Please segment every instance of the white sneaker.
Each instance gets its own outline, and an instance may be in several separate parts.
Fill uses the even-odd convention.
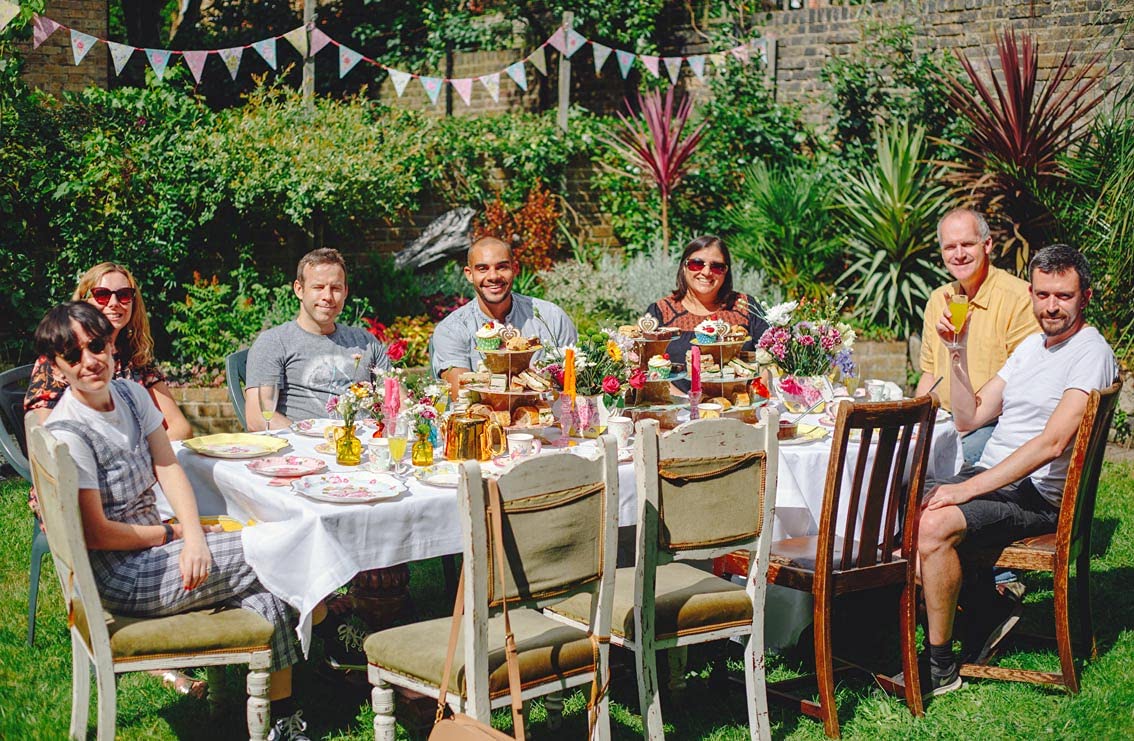
[[[305,735],[306,723],[301,719],[302,711],[298,709],[294,714],[277,720],[271,729],[267,737],[268,741],[312,741]]]

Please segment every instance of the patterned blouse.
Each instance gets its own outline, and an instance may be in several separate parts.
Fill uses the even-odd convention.
[[[66,379],[58,377],[53,373],[51,362],[45,357],[39,357],[33,367],[24,401],[24,409],[25,413],[35,409],[54,409],[67,385]],[[116,354],[113,378],[132,380],[149,389],[167,379],[154,363],[139,368],[131,366]]]

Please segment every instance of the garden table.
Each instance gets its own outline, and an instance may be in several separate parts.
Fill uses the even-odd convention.
[[[242,530],[246,557],[264,585],[300,612],[298,634],[305,652],[310,642],[312,612],[319,602],[360,572],[462,552],[463,547],[455,489],[430,486],[410,477],[403,495],[371,504],[342,504],[313,501],[248,470],[245,461],[200,456],[176,442],[175,451],[196,493],[201,515],[226,514],[241,521],[256,520],[256,526]],[[774,538],[782,538],[816,533],[831,442],[829,435],[820,441],[781,447]],[[807,622],[809,611],[792,590],[770,590],[768,612],[795,616],[769,620],[768,645],[791,645]],[[961,462],[959,435],[947,419],[936,426],[928,475],[948,475],[959,469]],[[636,487],[632,462],[619,464],[619,525],[632,526],[636,520]],[[333,455],[318,454],[314,448],[322,440],[289,433],[282,435],[292,445],[291,453],[326,459],[330,473],[360,470],[335,464]],[[569,451],[581,454],[596,450],[592,441],[582,441]],[[545,445],[543,455],[560,454],[564,450]],[[497,466],[492,462],[483,464],[489,472]]]

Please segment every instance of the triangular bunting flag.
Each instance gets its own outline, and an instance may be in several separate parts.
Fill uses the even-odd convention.
[[[33,19],[33,48],[37,48],[61,26],[58,23],[46,17],[35,15]]]
[[[544,47],[539,47],[529,56],[527,61],[531,62],[536,67],[539,72],[545,76],[547,75],[547,70],[545,50]]]
[[[562,54],[565,52],[566,45],[563,26],[558,28],[547,41],[546,44],[550,45]]]
[[[601,73],[601,71],[612,50],[610,47],[592,41],[592,48],[594,60],[595,71],[596,75]]]
[[[202,70],[205,63],[210,52],[208,51],[195,50],[193,51],[187,51],[183,52],[184,60],[196,82],[200,82]]]
[[[473,78],[450,79],[450,83],[467,106],[471,104],[471,95]]]
[[[0,32],[19,14],[19,6],[5,0],[0,0]]]
[[[243,49],[241,46],[217,50],[220,56],[230,73],[231,78],[235,81],[242,57]]]
[[[307,32],[305,26],[301,26],[283,35],[283,38],[289,41],[302,57],[306,58],[308,49]]]
[[[432,104],[436,105],[443,82],[441,78],[422,76],[419,79]]]
[[[93,36],[71,29],[70,36],[71,47],[73,52],[74,64],[78,65],[97,42],[97,38]]]
[[[746,65],[749,61],[750,57],[748,44],[740,44],[729,51],[740,61]]]
[[[615,54],[618,62],[622,78],[626,79],[636,57],[635,54],[621,50],[615,50]]]
[[[390,79],[393,84],[397,96],[401,97],[411,76],[410,73],[393,69],[387,69]]]
[[[106,41],[110,51],[116,75],[120,75],[123,69],[135,50],[135,47],[110,41]]]
[[[566,40],[564,55],[569,58],[575,54],[587,41],[586,37],[576,31],[573,28],[568,30]]]
[[[339,45],[339,74],[340,78],[344,77],[358,62],[362,58],[361,54],[343,45]]]
[[[683,59],[682,57],[664,57],[663,60],[666,70],[673,84],[677,84]]]
[[[723,73],[727,72],[728,56],[724,53],[715,53],[709,56],[710,61],[717,67],[718,71]]]
[[[147,49],[144,50],[149,62],[159,80],[163,79],[170,58],[171,52],[167,50],[157,49]]]
[[[497,102],[499,98],[500,73],[493,73],[491,74],[482,76],[477,79],[481,82],[488,92],[493,101]]]
[[[659,65],[660,59],[658,56],[650,55],[640,55],[639,58],[642,63],[651,73],[655,77],[659,77]]]
[[[331,40],[329,36],[319,29],[317,28],[311,31],[311,54],[314,55],[324,48]]]
[[[695,76],[699,79],[703,78],[705,62],[705,58],[702,54],[697,56],[689,57],[687,61]]]
[[[277,69],[276,44],[276,38],[273,37],[252,43],[252,46],[273,70]]]
[[[525,67],[523,62],[517,62],[504,69],[508,75],[516,84],[520,88],[525,91],[527,90],[527,84]]]

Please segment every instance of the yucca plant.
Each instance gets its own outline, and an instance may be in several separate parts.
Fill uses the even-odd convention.
[[[1024,34],[1018,45],[1014,30],[1007,29],[997,44],[1000,74],[991,59],[986,59],[989,83],[966,56],[956,53],[973,90],[951,75],[943,78],[949,89],[949,100],[956,113],[969,121],[971,128],[960,149],[967,157],[949,164],[949,180],[963,190],[973,206],[1006,222],[999,244],[998,262],[1019,272],[1026,266],[1032,246],[1049,239],[1057,227],[1052,212],[1044,206],[1042,191],[1052,189],[1065,174],[1058,157],[1086,132],[1087,116],[1105,97],[1099,86],[1107,70],[1097,65],[1102,54],[1093,56],[1084,64],[1077,66],[1068,48],[1046,82],[1039,83],[1039,49],[1032,36]]]
[[[682,138],[693,109],[692,99],[684,95],[677,96],[673,87],[669,87],[664,95],[659,91],[637,95],[638,110],[636,114],[628,101],[625,102],[630,114],[617,113],[622,126],[608,130],[602,140],[629,163],[641,170],[658,190],[661,202],[661,219],[663,246],[668,250],[670,238],[669,219],[669,204],[671,194],[689,168],[691,156],[702,139],[707,122],[703,122]]]
[[[910,128],[905,121],[875,131],[876,152],[871,166],[866,170],[844,172],[844,188],[839,191],[840,217],[852,263],[844,276],[858,315],[872,323],[905,335],[919,326],[922,311],[932,290],[948,277],[937,255],[936,224],[947,208],[948,190],[937,180],[938,170],[925,160],[926,152],[925,130],[921,127]]]

